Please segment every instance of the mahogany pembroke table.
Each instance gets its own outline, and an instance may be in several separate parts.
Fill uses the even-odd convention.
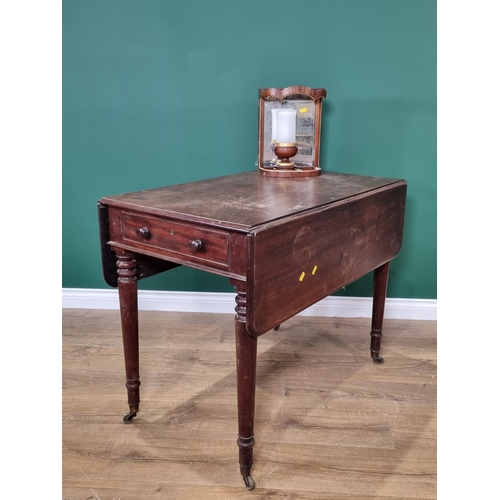
[[[182,265],[228,277],[236,292],[235,320],[239,465],[247,490],[256,487],[251,475],[253,456],[257,338],[303,310],[369,272],[374,271],[374,290],[371,335],[371,357],[375,363],[381,364],[380,349],[389,264],[401,248],[407,185],[404,180],[325,172],[316,177],[294,178],[268,178],[254,171],[195,182],[101,198],[98,203],[103,273],[106,284],[118,288],[120,305],[129,411],[123,421],[129,424],[139,411],[139,359],[137,281]]]

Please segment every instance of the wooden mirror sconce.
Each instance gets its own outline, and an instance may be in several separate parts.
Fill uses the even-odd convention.
[[[299,177],[316,176],[321,173],[319,162],[321,126],[322,99],[326,97],[326,90],[319,88],[311,88],[303,86],[293,86],[282,89],[278,88],[259,88],[258,170],[261,174],[273,177]]]

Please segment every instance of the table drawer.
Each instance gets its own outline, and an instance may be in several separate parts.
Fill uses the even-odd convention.
[[[133,244],[142,248],[158,249],[173,255],[178,254],[180,258],[195,262],[209,262],[228,267],[228,233],[188,224],[183,224],[164,219],[133,213],[121,212],[121,223],[122,239],[125,244]]]

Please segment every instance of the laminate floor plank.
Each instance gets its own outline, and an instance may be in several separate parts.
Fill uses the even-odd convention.
[[[127,411],[124,366],[119,315],[117,311],[63,309],[62,476],[63,500],[141,500],[145,499],[196,500],[259,498],[334,500],[436,499],[436,322],[385,320],[382,352],[387,363],[377,367],[369,357],[369,319],[297,317],[259,338],[257,371],[254,478],[258,486],[250,493],[244,487],[238,467],[234,324],[232,315],[140,312],[141,410],[132,424],[124,425],[121,416]]]

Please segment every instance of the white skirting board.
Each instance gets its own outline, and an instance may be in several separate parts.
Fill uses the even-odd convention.
[[[235,303],[235,293],[154,291],[139,290],[138,295],[138,302],[139,310],[222,313],[234,313]],[[321,316],[325,317],[370,318],[372,311],[372,299],[364,297],[351,297],[329,296],[300,313],[301,316]],[[86,289],[62,288],[62,308],[119,309],[117,289]],[[384,317],[388,319],[419,320],[437,320],[437,300],[431,299],[412,299],[386,298]]]

